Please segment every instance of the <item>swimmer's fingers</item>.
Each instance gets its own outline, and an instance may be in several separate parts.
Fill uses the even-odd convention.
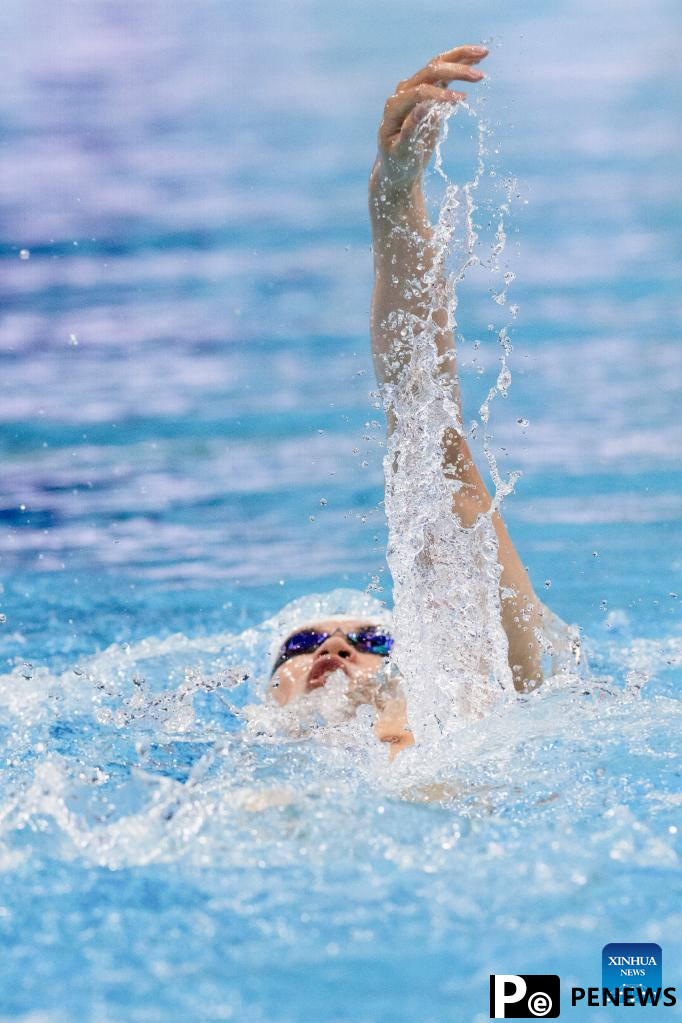
[[[409,728],[407,719],[406,704],[404,697],[399,697],[385,703],[378,713],[374,727],[375,735],[380,742],[388,743],[397,750],[413,744],[414,738]]]
[[[399,85],[397,91],[401,92],[423,83],[442,86],[448,82],[456,80],[460,81],[477,82],[486,77],[483,71],[463,63],[455,63],[443,61],[435,61],[415,74],[412,78]]]
[[[478,63],[488,55],[489,51],[487,47],[479,44],[467,44],[456,47],[437,56],[431,63],[444,61],[453,63],[472,64]]]
[[[448,81],[458,77],[458,73],[449,76],[444,66],[460,69],[464,66],[471,71],[471,66],[480,62],[489,54],[486,47],[478,45],[466,45],[457,47],[436,56],[414,75],[399,82],[395,92],[400,92],[412,87],[424,81]],[[443,70],[439,77],[433,78],[431,74],[432,69],[438,66]],[[479,80],[473,77],[469,79],[463,76],[464,80]]]
[[[484,59],[488,52],[485,47],[475,46],[463,46],[447,52],[436,58],[410,78],[399,83],[396,93],[408,93],[414,88],[424,84],[434,86],[444,92],[447,84],[453,81],[466,81],[474,83],[486,78],[484,72],[472,66]],[[401,128],[401,141],[413,136],[428,113],[430,107],[417,104],[405,119]],[[424,137],[425,149],[430,150],[437,134],[438,127],[437,123],[432,126],[432,131]],[[464,94],[459,94],[460,98],[465,98]]]
[[[412,134],[427,114],[431,106],[436,102],[441,103],[456,104],[466,97],[463,93],[423,83],[396,93],[387,100],[384,110],[384,115],[379,133],[380,144],[387,149],[394,147],[400,140],[404,141]]]
[[[478,82],[485,76],[473,67],[487,56],[488,51],[484,46],[466,45],[442,53],[415,74],[399,83],[394,94],[386,102],[378,136],[379,158],[371,176],[372,188],[380,181],[385,185],[403,189],[411,187],[421,174],[429,160],[438,137],[441,115],[446,104],[452,106],[466,98],[465,94],[448,88],[448,83],[454,81]]]

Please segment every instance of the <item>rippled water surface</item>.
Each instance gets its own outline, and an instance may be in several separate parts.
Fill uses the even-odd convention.
[[[0,791],[0,1019],[48,1023],[235,1020],[239,1023],[433,1023],[487,1020],[489,973],[559,973],[565,1014],[592,1018],[567,1004],[570,985],[600,985],[601,946],[612,941],[656,941],[663,947],[663,982],[682,987],[680,688],[682,663],[681,425],[678,4],[603,0],[592,12],[564,0],[518,5],[429,2],[272,3],[7,0],[3,7],[0,330],[0,736],[3,764]],[[516,274],[504,306],[494,301],[500,280],[482,268],[462,286],[458,311],[465,420],[474,417],[498,370],[497,330],[510,323],[512,387],[491,413],[500,468],[524,473],[505,506],[507,520],[538,589],[556,612],[584,629],[594,680],[589,687],[559,682],[461,727],[448,751],[406,751],[390,767],[365,718],[305,734],[271,733],[256,703],[278,608],[303,594],[349,588],[391,603],[382,500],[383,417],[377,407],[367,337],[371,268],[365,190],[381,106],[392,85],[441,48],[486,39],[492,49],[476,108],[492,129],[479,227],[488,234],[505,187],[515,178],[504,267]],[[453,119],[443,164],[451,180],[470,180],[477,153],[473,121]],[[328,598],[327,608],[362,598],[345,592]]]

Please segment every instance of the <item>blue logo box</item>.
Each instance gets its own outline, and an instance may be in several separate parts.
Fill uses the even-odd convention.
[[[602,986],[611,990],[627,987],[638,988],[662,988],[662,949],[657,943],[611,943],[604,946],[602,953]]]

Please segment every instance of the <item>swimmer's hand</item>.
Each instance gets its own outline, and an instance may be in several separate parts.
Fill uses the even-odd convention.
[[[448,89],[447,84],[452,81],[477,82],[486,76],[473,66],[486,57],[488,51],[484,46],[464,45],[438,55],[413,76],[398,83],[395,91],[386,102],[378,136],[378,155],[370,179],[370,190],[375,189],[385,194],[394,190],[400,192],[409,191],[419,178],[433,151],[438,134],[439,126],[437,117],[425,119],[436,103],[456,104],[466,97],[464,93]]]
[[[408,726],[406,703],[405,698],[401,696],[389,700],[380,705],[374,728],[375,735],[380,741],[390,744],[389,759],[393,760],[401,750],[414,745],[414,737]]]

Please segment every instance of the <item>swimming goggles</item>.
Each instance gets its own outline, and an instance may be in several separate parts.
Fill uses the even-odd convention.
[[[272,670],[273,675],[284,662],[295,656],[312,653],[318,649],[329,637],[337,632],[341,632],[353,647],[360,652],[375,654],[379,656],[387,657],[395,641],[386,630],[376,626],[368,626],[348,632],[339,629],[329,632],[307,629],[294,633],[285,640],[281,648]]]

